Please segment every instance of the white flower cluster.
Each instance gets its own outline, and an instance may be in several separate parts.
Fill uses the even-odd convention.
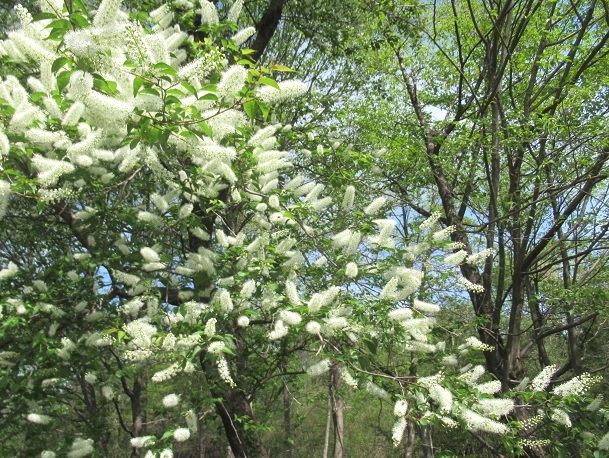
[[[55,185],[60,178],[64,175],[72,173],[75,169],[74,165],[69,162],[46,158],[39,155],[34,155],[32,158],[32,164],[39,173],[38,178],[41,185],[47,187]]]
[[[9,262],[8,266],[0,271],[0,281],[2,280],[11,278],[18,274],[19,272],[17,265],[12,262]]]
[[[598,443],[597,448],[600,450],[609,450],[609,432],[602,437]]]
[[[530,386],[533,391],[544,391],[550,383],[553,374],[556,372],[557,368],[555,365],[549,365],[542,369],[542,370],[532,381]]]
[[[226,70],[223,74],[219,83],[218,84],[218,92],[226,97],[233,97],[243,88],[248,72],[246,68],[240,65],[234,65]]]
[[[167,368],[161,371],[156,372],[152,377],[152,381],[157,383],[162,382],[168,380],[172,378],[180,372],[180,368],[178,363],[174,363]]]
[[[466,339],[465,343],[458,347],[461,350],[469,347],[476,350],[485,351],[493,351],[494,347],[489,345],[482,342],[477,338],[473,336],[471,336]]]
[[[236,386],[231,376],[229,366],[228,368],[228,363],[224,357],[220,356],[217,361],[218,371],[221,377],[224,381],[226,383],[231,387],[235,387]]]
[[[433,314],[437,313],[440,311],[440,307],[438,305],[426,302],[416,299],[414,299],[413,304],[413,308],[421,312]]]
[[[46,415],[32,413],[27,416],[27,420],[33,423],[42,425],[46,425],[50,423],[52,419],[52,418]]]
[[[395,448],[401,443],[405,430],[407,426],[407,421],[405,417],[401,417],[394,424],[392,428],[392,441]]]
[[[373,235],[368,237],[368,241],[371,245],[375,245],[381,248],[388,248],[390,249],[394,247],[394,242],[392,237],[392,233],[394,228],[396,224],[396,221],[392,219],[377,219],[373,221],[380,229],[378,235]],[[378,201],[377,199],[373,204]]]
[[[329,371],[331,363],[327,358],[315,364],[310,366],[306,370],[307,375],[314,377],[319,376]]]
[[[573,425],[568,415],[564,410],[556,408],[551,410],[551,414],[550,416],[552,421],[556,423],[566,427],[569,428]]]
[[[445,263],[457,266],[458,265],[462,264],[468,256],[468,253],[464,250],[459,250],[447,256],[444,260]]]
[[[441,217],[441,213],[439,212],[434,212],[433,214],[422,223],[420,224],[419,229],[422,231],[426,231],[432,228],[438,222]]]
[[[86,439],[78,438],[74,440],[74,441],[67,455],[68,458],[78,458],[82,457],[87,456],[94,452],[93,441],[92,439]]]
[[[130,440],[131,445],[136,448],[141,448],[146,446],[146,447],[154,445],[155,441],[156,441],[154,436],[143,436],[139,437],[135,437]]]
[[[448,226],[446,228],[436,232],[432,236],[435,241],[442,241],[447,239],[450,235],[456,231],[456,227],[454,226]]]
[[[453,396],[451,392],[447,389],[443,387],[438,383],[435,383],[430,386],[429,390],[429,394],[430,398],[437,402],[439,406],[439,411],[447,413],[451,412],[453,405]]]
[[[531,429],[535,427],[544,421],[544,417],[543,413],[538,413],[538,414],[525,420],[521,421],[521,427],[523,431],[526,431]]]
[[[404,267],[397,267],[387,272],[386,276],[389,280],[381,292],[379,296],[381,299],[385,299],[397,301],[405,300],[421,286],[424,273],[418,270]]]
[[[405,399],[401,399],[397,401],[396,402],[394,406],[394,415],[398,417],[405,417],[408,410],[408,403]]]
[[[167,395],[163,398],[162,403],[165,408],[170,408],[175,407],[179,404],[180,400],[180,396],[173,393],[168,395]]]
[[[576,396],[583,395],[598,379],[592,376],[588,373],[584,373],[562,384],[555,387],[552,391],[553,394],[563,396]]]
[[[482,285],[476,284],[473,283],[464,277],[459,277],[456,281],[467,290],[474,293],[480,293],[484,292],[484,288]]]
[[[178,442],[183,442],[189,439],[191,435],[190,430],[187,428],[179,428],[174,431],[174,432],[173,436],[177,443]]]
[[[274,329],[273,330],[269,332],[268,336],[269,340],[277,340],[282,338],[286,336],[289,330],[289,328],[284,324],[283,320],[279,319],[275,321]]]
[[[358,273],[358,268],[357,264],[353,262],[349,262],[346,266],[345,271],[345,275],[350,278],[354,278],[357,277]]]
[[[501,391],[501,382],[497,380],[493,380],[495,381],[490,381],[485,383],[479,384],[474,386],[475,389],[484,394],[495,394]]]
[[[283,101],[293,99],[306,93],[307,89],[306,83],[294,80],[278,82],[279,89],[269,86],[264,86],[257,91],[257,95],[259,99],[268,104],[271,105],[277,104]]]
[[[231,38],[237,47],[244,43],[251,37],[256,33],[256,29],[253,27],[248,27],[246,28],[241,30],[231,37]]]
[[[381,196],[373,200],[369,205],[364,208],[364,213],[368,215],[372,215],[377,213],[385,204],[387,202],[387,198]]]
[[[101,393],[104,398],[108,400],[110,400],[114,398],[114,390],[111,386],[107,385],[105,385],[101,387]]]
[[[477,365],[472,369],[465,372],[458,377],[469,385],[473,386],[484,374],[487,370],[481,365]]]
[[[279,313],[279,317],[283,320],[284,323],[290,326],[293,326],[298,324],[302,321],[302,317],[299,313],[291,311],[283,310],[282,309]]]
[[[513,410],[514,406],[514,401],[510,399],[486,398],[485,399],[481,399],[474,404],[472,408],[483,415],[487,415],[493,417],[498,417],[506,415]]]
[[[549,439],[522,439],[520,444],[524,447],[543,447],[547,446],[551,444],[551,440]]]
[[[221,341],[213,341],[208,347],[208,353],[216,355],[220,355],[222,354],[224,349],[225,349],[225,343]]]
[[[494,254],[494,250],[491,248],[485,250],[478,253],[467,256],[466,262],[469,264],[473,265],[477,265],[478,264],[482,261],[491,256]]]
[[[365,386],[366,391],[372,395],[373,396],[378,398],[387,400],[389,399],[389,395],[386,390],[380,387],[376,384],[370,381],[366,381]]]
[[[140,318],[140,319],[132,321],[124,325],[123,328],[127,334],[131,337],[130,345],[137,349],[149,349],[152,344],[152,337],[157,333],[157,328],[148,322],[148,318]]]
[[[4,217],[8,204],[9,198],[11,191],[10,192],[11,187],[9,183],[3,180],[0,180],[0,221]]]
[[[472,410],[465,408],[459,410],[458,416],[465,422],[467,429],[474,431],[484,431],[497,434],[505,434],[507,431],[507,427],[505,424],[492,420],[477,413]]]

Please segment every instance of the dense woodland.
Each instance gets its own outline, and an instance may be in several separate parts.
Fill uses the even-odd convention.
[[[608,362],[609,162],[609,4],[604,0],[457,0],[435,1],[365,0],[124,1],[44,0],[0,5],[2,36],[0,47],[0,457],[290,457],[609,456]]]

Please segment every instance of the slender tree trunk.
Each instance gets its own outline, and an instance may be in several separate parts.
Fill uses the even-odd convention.
[[[285,458],[292,458],[293,456],[292,438],[291,417],[291,402],[290,393],[287,385],[287,381],[284,379],[283,399],[284,415],[284,431],[286,448],[285,451]],[[285,363],[284,363],[281,368],[284,373],[286,370]]]
[[[343,458],[344,454],[344,408],[345,404],[344,400],[340,398],[338,391],[339,390],[341,381],[337,363],[333,363],[330,369],[330,396],[332,403],[332,416],[334,428],[334,458]]]
[[[545,347],[545,343],[543,338],[539,338],[543,331],[544,324],[545,324],[541,311],[536,289],[531,278],[527,276],[526,288],[529,307],[533,324],[533,332],[537,340],[538,359],[542,368],[551,364],[550,360]]]
[[[406,441],[405,445],[404,458],[414,458],[414,448],[416,437],[416,433],[414,425],[410,420],[407,425],[406,436]]]
[[[130,399],[131,403],[132,421],[132,431],[133,437],[140,437],[145,435],[145,410],[143,394],[146,390],[146,383],[142,374],[138,374],[135,378],[131,392]],[[132,447],[131,457],[137,457],[141,456],[141,448]]]
[[[431,432],[431,428],[427,427],[419,427],[419,434],[421,439],[422,445],[422,450],[424,458],[434,458],[434,452],[432,436]]]
[[[328,395],[327,408],[326,425],[325,429],[324,444],[324,448],[322,458],[328,458],[329,446],[330,436],[330,432],[332,416],[332,404],[331,397]]]

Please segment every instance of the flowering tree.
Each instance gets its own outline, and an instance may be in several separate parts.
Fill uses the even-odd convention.
[[[479,366],[457,369],[460,359],[430,335],[439,306],[417,299],[425,277],[426,257],[432,247],[458,249],[444,242],[452,228],[435,232],[439,214],[422,224],[423,243],[409,247],[392,232],[396,221],[385,216],[389,203],[384,196],[362,204],[354,187],[344,183],[332,190],[293,171],[293,153],[281,150],[281,137],[291,128],[273,123],[272,106],[307,93],[307,85],[294,79],[277,83],[272,74],[290,70],[279,65],[255,67],[241,45],[256,31],[252,28],[236,31],[242,3],[236,0],[222,24],[212,3],[202,0],[199,9],[204,22],[197,40],[172,25],[175,13],[167,5],[135,18],[123,11],[119,0],[103,0],[93,15],[81,3],[43,0],[41,14],[33,18],[23,7],[17,9],[22,28],[0,44],[0,54],[24,69],[0,82],[0,153],[2,160],[0,187],[2,312],[0,362],[2,366],[3,410],[11,415],[5,431],[26,430],[22,447],[43,457],[107,455],[111,447],[131,448],[133,456],[170,456],[198,430],[200,406],[213,403],[235,456],[265,456],[265,446],[257,435],[251,403],[263,383],[283,371],[282,361],[306,350],[316,355],[304,361],[307,375],[318,376],[334,368],[346,385],[394,403],[393,443],[399,444],[409,421],[506,435],[517,449],[532,425],[508,420],[515,400],[495,397],[502,387]],[[546,370],[532,382],[528,405],[539,405],[556,422],[568,426],[571,421],[564,408],[594,380],[585,374],[554,389],[548,402],[544,393],[553,371]],[[439,368],[421,377],[386,359],[378,349],[399,347],[401,354],[437,355]],[[483,256],[458,252],[447,259],[449,263],[477,262]],[[492,348],[471,337],[458,349],[488,351]],[[110,419],[116,419],[125,435],[111,438]],[[163,420],[152,424],[146,420],[151,409]],[[321,142],[314,154],[328,154],[331,149]],[[476,291],[482,287],[462,279],[464,287]],[[59,436],[42,435],[40,431],[57,431]]]

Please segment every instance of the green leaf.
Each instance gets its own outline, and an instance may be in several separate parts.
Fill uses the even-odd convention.
[[[274,63],[270,65],[270,69],[274,71],[281,72],[289,72],[294,73],[297,71],[285,66],[280,64],[276,64]]]
[[[95,73],[93,74],[94,80],[94,87],[103,92],[112,95],[117,93],[117,83],[113,81],[108,81],[100,75]]]
[[[72,0],[72,3],[73,7],[74,7],[82,13],[86,15],[88,12],[86,7],[82,0]]]
[[[69,58],[65,57],[60,57],[53,62],[51,69],[52,72],[55,73],[61,68],[66,65],[70,63],[71,61]]]
[[[216,101],[218,100],[218,96],[215,94],[209,93],[200,97],[199,100],[207,100]]]
[[[133,69],[138,67],[138,65],[132,60],[128,59],[124,61],[123,66],[128,68],[132,68]]]
[[[279,90],[280,88],[278,84],[274,79],[267,77],[262,77],[259,79],[259,83],[275,88],[275,89]]]
[[[135,77],[133,83],[133,93],[134,97],[136,96],[138,92],[141,87],[145,82],[145,80],[139,77]]]
[[[210,126],[203,121],[202,121],[198,123],[198,125],[206,136],[211,137],[209,138],[213,137],[213,132]]]
[[[168,139],[172,132],[168,129],[161,131],[160,135],[159,136],[159,144],[163,146],[166,146],[168,141]]]
[[[371,354],[376,355],[378,346],[378,342],[371,340],[367,339],[363,339],[362,341],[363,343],[367,348],[370,352]]]
[[[361,368],[366,371],[370,369],[370,360],[364,355],[360,354],[357,358]]]
[[[158,140],[161,132],[159,128],[158,128],[154,126],[149,129],[147,138],[146,139],[149,144],[154,144],[158,143]]]
[[[163,63],[158,63],[153,66],[153,70],[157,70],[162,74],[171,75],[169,76],[177,77],[178,75],[174,68],[167,64]]]
[[[168,430],[170,431],[166,431],[161,438],[161,441],[168,438],[173,436],[173,430]]]
[[[73,27],[72,26],[69,20],[65,19],[57,19],[48,24],[45,28],[58,29],[70,29]]]
[[[172,95],[170,95],[165,98],[165,104],[168,105],[181,105],[181,100],[176,97]]]
[[[66,87],[69,82],[72,71],[65,71],[60,73],[59,73],[57,77],[57,83],[58,89],[60,92]]]
[[[31,97],[33,101],[37,102],[42,98],[46,96],[48,94],[41,92],[34,92],[36,93],[32,93],[30,97]]]
[[[47,37],[48,40],[62,41],[64,36],[70,30],[66,29],[60,28],[54,28],[56,29],[52,29],[52,30]]]
[[[258,106],[260,109],[263,115],[265,120],[268,119],[270,112],[270,107],[263,103],[259,103]]]
[[[140,93],[145,94],[150,94],[155,95],[160,97],[160,95],[159,91],[153,88],[145,88],[141,90]]]
[[[175,88],[174,88],[167,90],[167,94],[170,95],[178,96],[179,97],[184,96],[184,92],[179,89]]]
[[[243,106],[244,110],[250,119],[255,119],[258,105],[257,101],[253,100],[246,102]]]
[[[71,14],[68,16],[71,21],[76,24],[81,28],[85,28],[89,27],[90,24],[88,19],[82,15],[77,13],[73,13],[75,14]]]
[[[236,356],[236,355],[231,349],[226,346],[222,349],[222,352],[231,356]]]
[[[197,95],[197,91],[188,81],[184,81],[180,84],[185,88],[192,94],[196,96]]]
[[[44,12],[46,13],[40,13],[33,16],[33,22],[49,19],[57,19],[57,15],[53,13],[48,13]]]

